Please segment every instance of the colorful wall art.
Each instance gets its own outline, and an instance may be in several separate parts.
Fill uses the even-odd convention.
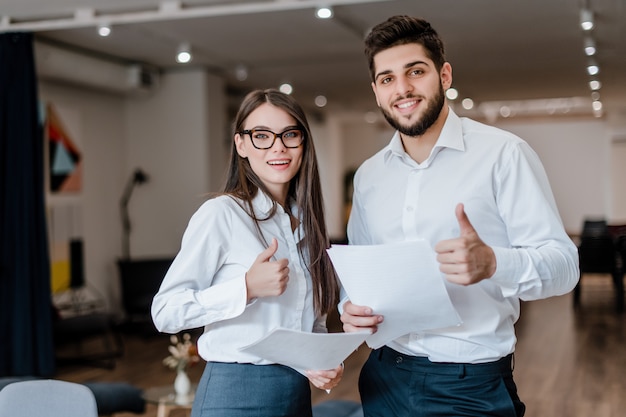
[[[71,138],[69,132],[65,127],[57,112],[52,104],[48,104],[46,111],[46,127],[45,131],[48,142],[49,172],[50,191],[54,193],[65,193],[80,192],[82,185],[82,158],[81,153],[77,146],[75,141]]]

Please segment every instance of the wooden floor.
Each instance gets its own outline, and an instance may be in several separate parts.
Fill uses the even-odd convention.
[[[527,302],[522,305],[522,316],[517,326],[518,342],[516,352],[516,365],[514,374],[520,396],[527,406],[526,417],[611,417],[626,416],[626,315],[614,313],[613,295],[608,276],[590,275],[583,278],[581,308],[573,309],[571,294],[540,301]],[[76,382],[99,381],[125,381],[143,388],[174,383],[174,372],[160,363],[168,353],[169,338],[165,335],[140,335],[124,334],[125,353],[112,370],[93,367],[64,366],[59,368],[56,378]],[[358,401],[357,383],[359,370],[369,351],[366,346],[361,346],[345,363],[345,375],[340,385],[329,394],[313,388],[313,403],[332,399],[348,399]],[[197,366],[189,371],[193,382],[200,378],[203,366]],[[156,406],[148,404],[144,417],[156,417]],[[121,413],[115,417],[131,417],[137,414]]]

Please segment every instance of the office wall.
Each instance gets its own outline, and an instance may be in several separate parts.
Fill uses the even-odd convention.
[[[149,176],[149,182],[136,188],[129,209],[132,222],[131,257],[172,257],[177,253],[182,235],[190,217],[207,197],[207,193],[218,191],[221,185],[228,154],[227,129],[224,88],[221,80],[201,69],[169,73],[162,76],[158,90],[146,96],[129,97],[126,104],[126,148],[129,172],[135,167],[141,167]]]
[[[617,224],[626,224],[626,141],[620,136],[618,140],[613,140],[611,144],[610,160],[611,170],[611,189],[610,191],[611,205],[610,219]]]
[[[551,119],[536,119],[525,122],[517,120],[500,120],[497,125],[514,133],[526,140],[538,154],[543,163],[550,181],[565,228],[572,233],[578,233],[585,217],[604,217],[611,220],[611,199],[612,181],[610,151],[611,153],[611,141],[604,122],[600,119],[588,118],[557,118]]]
[[[66,223],[71,225],[68,237],[80,237],[84,241],[85,275],[86,283],[95,295],[105,299],[107,303],[114,302],[119,298],[119,288],[114,260],[120,255],[121,230],[118,203],[128,171],[126,167],[126,126],[124,113],[125,97],[52,82],[41,81],[39,85],[40,102],[53,104],[72,139],[81,151],[83,163],[82,180],[82,189],[79,193],[47,194],[48,215],[57,210],[66,218]]]

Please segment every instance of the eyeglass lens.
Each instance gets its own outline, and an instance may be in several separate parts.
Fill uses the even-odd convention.
[[[290,148],[296,148],[300,146],[303,140],[303,133],[298,129],[290,129],[278,134],[268,130],[252,130],[248,131],[254,146],[260,149],[268,149],[272,147],[277,137],[281,139],[285,147]]]

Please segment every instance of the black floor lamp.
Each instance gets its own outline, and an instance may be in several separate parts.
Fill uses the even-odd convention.
[[[122,243],[122,259],[126,260],[130,260],[130,241],[131,225],[128,210],[128,204],[135,186],[142,184],[148,181],[148,176],[139,168],[137,168],[127,183],[123,194],[120,200],[121,217],[123,230]]]

